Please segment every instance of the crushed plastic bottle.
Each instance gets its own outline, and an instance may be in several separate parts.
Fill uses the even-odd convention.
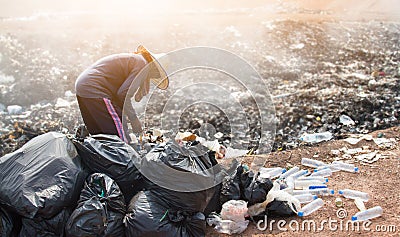
[[[300,209],[301,210],[297,213],[299,217],[302,217],[307,216],[311,214],[321,208],[324,204],[323,200],[320,198],[318,198],[314,200]]]
[[[318,195],[313,195],[309,193],[305,193],[307,194],[296,195],[292,196],[295,198],[302,204],[311,202],[319,197],[316,196]]]
[[[326,166],[328,165],[323,162],[318,160],[307,158],[302,158],[301,163],[304,166],[313,167],[311,168],[316,168]]]
[[[308,134],[306,133],[298,139],[304,142],[311,143],[318,143],[324,141],[328,141],[332,139],[333,137],[332,133],[330,132],[324,132],[320,133]]]
[[[323,169],[316,172],[314,172],[309,176],[312,177],[316,176],[319,177],[327,177],[332,175],[332,170],[328,168],[329,169]]]
[[[339,190],[339,194],[347,198],[354,199],[358,198],[364,201],[368,201],[369,199],[369,194],[364,192],[349,189],[345,189],[343,190]]]
[[[279,178],[282,179],[284,179],[293,174],[297,172],[298,170],[299,172],[299,167],[295,166],[296,167],[293,167],[286,172],[282,173]]]
[[[350,164],[339,161],[334,161],[333,160],[332,165],[338,169],[343,170],[341,171],[346,171],[355,173],[359,171],[359,168],[354,166],[353,164]]]
[[[371,208],[364,211],[361,211],[357,213],[353,216],[351,217],[352,221],[363,221],[378,217],[382,215],[383,214],[383,210],[380,206],[376,206],[376,207]]]

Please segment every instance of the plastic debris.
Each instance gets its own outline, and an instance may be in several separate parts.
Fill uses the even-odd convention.
[[[351,217],[352,221],[363,221],[375,218],[381,216],[383,213],[383,209],[379,206],[377,206],[363,211],[361,211],[357,213],[353,216]]]
[[[339,119],[341,124],[342,124],[346,126],[355,125],[355,123],[349,116],[345,115],[341,115]]]

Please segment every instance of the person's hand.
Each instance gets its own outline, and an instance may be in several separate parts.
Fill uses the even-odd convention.
[[[223,159],[225,157],[226,151],[226,147],[222,145],[220,145],[219,151],[216,152],[215,155],[217,159]]]
[[[145,96],[149,93],[150,87],[150,81],[147,77],[146,79],[144,79],[140,86],[135,94],[135,101],[138,102]]]

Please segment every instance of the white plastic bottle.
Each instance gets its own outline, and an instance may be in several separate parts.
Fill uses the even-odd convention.
[[[281,175],[281,174],[286,172],[286,169],[280,168],[282,167],[271,168],[267,168],[261,167],[259,173],[260,171],[260,177],[263,178],[267,178],[272,179],[277,177]]]
[[[284,179],[293,174],[297,172],[298,170],[299,172],[299,167],[295,166],[296,167],[293,167],[286,172],[282,173],[279,178],[282,179]]]
[[[335,194],[333,189],[323,188],[317,188],[315,189],[297,190],[290,190],[290,193],[293,195],[297,195],[308,194],[317,195],[326,196]]]
[[[310,203],[306,205],[297,213],[299,217],[302,217],[307,216],[321,208],[324,204],[323,200],[320,198],[318,198],[316,199]]]
[[[345,189],[343,190],[339,190],[339,194],[345,197],[346,198],[354,199],[358,198],[364,201],[368,201],[369,199],[369,194],[364,192],[349,189]]]
[[[302,158],[301,163],[304,166],[313,167],[311,168],[316,168],[322,166],[326,166],[328,165],[323,162],[318,160],[307,158]]]
[[[352,217],[352,221],[363,221],[378,217],[382,215],[383,214],[383,210],[380,206],[376,206],[376,207],[371,208],[364,211],[361,211],[357,213],[353,216]]]
[[[294,180],[298,179],[298,178],[306,175],[307,173],[308,175],[308,171],[306,170],[300,170],[295,173],[288,176],[287,178],[291,177]]]
[[[326,183],[330,180],[329,179],[321,176],[305,176],[307,177],[301,176],[303,177],[299,177],[298,180],[314,180],[319,181],[325,183]]]
[[[339,161],[333,161],[332,164],[337,168],[343,171],[346,171],[355,173],[359,171],[359,168],[354,166],[353,164],[350,164]]]
[[[302,180],[298,179],[294,181],[294,185],[295,189],[307,189],[311,186],[323,186],[325,183],[318,180]]]
[[[301,204],[306,203],[312,202],[314,200],[318,198],[317,195],[313,195],[309,193],[305,193],[307,194],[296,195],[292,196],[297,199]]]
[[[323,177],[327,177],[332,175],[332,170],[328,168],[329,169],[323,169],[316,172],[314,172],[310,175],[311,177],[318,176]]]
[[[308,134],[306,133],[298,139],[304,142],[311,143],[316,143],[324,141],[328,141],[332,139],[332,133],[328,132],[324,132],[320,133]]]

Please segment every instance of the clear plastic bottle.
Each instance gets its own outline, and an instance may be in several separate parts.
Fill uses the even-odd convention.
[[[368,201],[369,199],[369,194],[364,192],[349,189],[345,189],[343,190],[339,190],[339,194],[345,197],[346,198],[354,199],[358,198],[362,200],[363,201]]]
[[[332,175],[332,170],[328,168],[329,169],[323,169],[316,172],[314,172],[309,176],[311,177],[318,176],[323,177],[327,177]]]
[[[314,168],[314,172],[316,172],[320,171],[324,169],[329,169],[327,168],[331,169],[332,173],[333,172],[341,171],[338,166],[337,168],[335,164],[329,164],[325,166],[321,166],[315,169]]]
[[[325,183],[318,180],[303,180],[297,179],[296,181],[295,179],[294,185],[295,189],[307,189],[311,186],[323,186],[324,184]]]
[[[272,179],[277,177],[281,175],[281,174],[286,172],[286,169],[280,167],[272,168],[267,168],[261,167],[259,173],[260,171],[260,177],[263,178],[267,178]]]
[[[292,190],[289,192],[293,195],[297,195],[308,194],[317,195],[326,196],[335,194],[333,189],[329,189],[325,187],[325,188],[308,189],[306,190]]]
[[[316,180],[321,182],[326,183],[330,180],[329,179],[324,177],[318,176],[306,176],[308,177],[301,176],[303,177],[299,177],[298,180]]]
[[[307,216],[319,209],[325,204],[321,198],[318,198],[314,200],[313,201],[306,205],[297,213],[299,217],[302,217]]]
[[[301,204],[306,203],[312,202],[314,200],[318,198],[317,195],[313,195],[309,193],[305,193],[307,194],[296,195],[292,196],[297,199]]]
[[[328,165],[323,162],[318,160],[307,158],[302,158],[301,163],[304,166],[313,167],[311,168],[316,168],[322,166],[326,166]]]
[[[363,221],[378,217],[382,215],[383,214],[383,210],[380,206],[376,206],[376,207],[371,208],[364,211],[361,211],[357,213],[353,216],[352,217],[352,221]]]
[[[284,179],[293,174],[297,172],[298,170],[299,172],[299,167],[295,166],[296,167],[293,167],[286,172],[281,174],[279,178],[282,179]]]
[[[308,175],[308,171],[306,170],[300,170],[295,173],[288,176],[287,178],[291,177],[292,178],[294,179],[292,180],[298,179],[298,178],[306,175],[307,173]]]
[[[333,161],[332,164],[333,165],[337,168],[343,171],[346,171],[355,173],[359,171],[359,168],[354,166],[353,164],[350,164],[339,161]]]
[[[308,134],[306,133],[298,139],[304,142],[311,143],[316,143],[324,141],[328,141],[332,139],[332,133],[328,132],[324,132],[320,133]]]

